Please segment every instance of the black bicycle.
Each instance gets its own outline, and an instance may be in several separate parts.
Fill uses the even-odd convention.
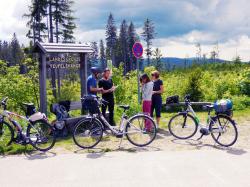
[[[2,115],[0,115],[0,147],[10,146],[12,142],[23,145],[31,144],[34,148],[40,151],[47,151],[51,149],[54,145],[56,141],[55,132],[53,128],[49,123],[45,114],[38,112],[33,112],[31,116],[27,112],[30,108],[34,109],[34,105],[31,103],[25,103],[23,104],[26,109],[26,117],[7,110],[7,102],[8,98],[6,97],[1,101],[1,105],[4,109]],[[22,126],[18,122],[13,119],[18,118],[23,120],[27,122],[28,126],[27,127],[26,134],[23,130]],[[6,117],[10,123],[11,122],[12,126],[6,121]],[[16,130],[16,135],[15,133]]]
[[[124,136],[126,136],[129,142],[136,146],[142,147],[148,145],[153,142],[156,136],[156,126],[154,120],[150,116],[143,114],[137,114],[129,118],[125,113],[130,107],[127,105],[120,105],[119,107],[124,111],[121,118],[120,127],[118,128],[111,126],[105,118],[100,111],[99,107],[107,101],[103,100],[98,97],[91,96],[87,96],[82,99],[83,103],[88,103],[89,107],[89,115],[85,118],[76,124],[73,133],[73,139],[76,145],[82,148],[92,148],[96,146],[101,140],[103,136],[103,132],[106,130],[110,130],[115,137],[121,138],[120,145]]]
[[[238,132],[235,121],[228,115],[219,113],[216,113],[215,116],[211,116],[210,112],[214,109],[214,105],[207,105],[208,113],[207,123],[205,126],[201,124],[199,119],[194,111],[190,100],[190,96],[185,96],[185,101],[186,111],[180,112],[176,115],[171,118],[168,125],[169,131],[173,136],[179,139],[188,139],[192,137],[196,134],[199,126],[201,135],[198,140],[202,138],[205,134],[206,135],[212,134],[211,135],[215,142],[222,146],[228,147],[234,145],[237,140],[238,136]]]

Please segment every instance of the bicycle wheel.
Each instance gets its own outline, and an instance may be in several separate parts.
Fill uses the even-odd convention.
[[[29,139],[29,143],[36,149],[40,151],[47,151],[51,149],[55,144],[56,140],[55,132],[53,128],[49,123],[44,120],[40,120],[28,125],[27,132],[27,136]]]
[[[235,123],[230,117],[223,115],[218,115],[218,116],[213,118],[213,122],[212,120],[209,127],[211,134],[212,137],[219,145],[227,147],[232,146],[236,142],[238,137],[238,133],[237,128]]]
[[[14,131],[10,125],[4,121],[1,123],[0,124],[0,148],[2,148],[10,145],[12,142],[14,138]]]
[[[126,136],[129,142],[136,146],[142,147],[148,145],[155,139],[156,135],[156,126],[154,120],[150,117],[146,115],[140,114],[134,116],[127,122],[125,130]]]
[[[194,117],[188,114],[181,114],[181,113],[176,115],[171,118],[168,125],[169,131],[175,138],[182,139],[188,139],[192,137],[196,134],[198,128],[198,124],[194,118]]]
[[[96,146],[101,140],[103,135],[103,130],[102,125],[100,121],[94,118],[90,119],[84,119],[78,123],[73,131],[73,139],[76,145],[84,149],[88,148],[92,148]]]

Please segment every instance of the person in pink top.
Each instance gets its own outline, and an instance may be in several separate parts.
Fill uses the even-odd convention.
[[[153,90],[153,82],[152,82],[147,74],[143,74],[140,79],[140,81],[142,85],[142,109],[144,114],[150,115],[151,111],[151,107]],[[146,121],[145,124],[146,131],[151,129],[150,121]]]

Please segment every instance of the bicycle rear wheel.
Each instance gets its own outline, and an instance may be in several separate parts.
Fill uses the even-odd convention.
[[[182,139],[188,139],[192,137],[196,134],[198,127],[198,125],[196,121],[193,116],[190,115],[185,113],[183,114],[181,113],[176,115],[171,118],[168,125],[169,131],[175,138]]]
[[[84,149],[92,148],[96,146],[101,140],[103,135],[103,130],[102,125],[100,121],[94,118],[90,118],[92,119],[84,119],[78,123],[73,131],[73,139],[76,145]]]
[[[0,149],[10,145],[12,142],[14,138],[14,132],[12,128],[9,124],[4,121],[1,123],[0,124]]]
[[[213,118],[213,122],[212,120],[209,127],[211,134],[211,135],[215,142],[222,146],[228,147],[233,145],[237,141],[238,135],[238,133],[237,128],[235,123],[230,117],[223,115],[218,115],[218,116]]]
[[[126,125],[125,131],[128,141],[134,145],[137,146],[141,147],[149,145],[152,141],[153,142],[156,136],[156,126],[154,120],[150,117],[146,115],[140,114],[138,114],[131,118]]]
[[[27,127],[27,136],[29,139],[29,143],[36,149],[40,151],[44,151],[44,152],[49,150],[55,145],[56,139],[55,132],[53,128],[49,123],[44,120],[40,120],[28,125],[28,129]]]

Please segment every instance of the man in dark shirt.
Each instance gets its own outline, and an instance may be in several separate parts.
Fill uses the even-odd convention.
[[[102,98],[109,103],[103,103],[102,108],[102,113],[104,117],[105,116],[107,107],[108,107],[109,113],[109,122],[112,126],[116,125],[114,123],[114,94],[113,94],[116,88],[113,83],[112,79],[110,77],[110,69],[106,68],[103,73],[103,78],[99,81],[98,85],[100,86],[98,87],[103,89],[101,93],[102,93]]]

